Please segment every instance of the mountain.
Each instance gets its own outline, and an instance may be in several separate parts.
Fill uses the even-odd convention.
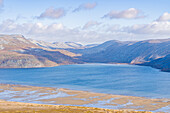
[[[1,52],[3,50],[9,50],[13,51],[21,49],[34,48],[38,48],[38,46],[32,43],[31,42],[24,38],[24,36],[20,35],[0,35],[0,48]]]
[[[29,39],[29,41],[38,46],[49,49],[66,49],[64,50],[71,49],[79,49],[90,48],[95,46],[99,44],[93,44],[83,45],[79,43],[71,42],[56,42],[52,43],[43,41],[39,41],[31,39]]]
[[[44,48],[53,49],[70,49],[68,48],[74,49],[83,48],[83,45],[78,43],[72,42],[57,42],[51,43],[43,41],[39,41],[31,39],[29,39],[30,41],[36,45]]]
[[[141,41],[121,41],[113,40],[105,42],[101,44],[97,44],[83,45],[77,43],[71,42],[67,42],[61,43],[57,42],[53,43],[28,39],[21,35],[0,35],[0,68],[24,68],[43,67],[47,67],[61,65],[69,64],[92,63],[124,63],[142,65],[149,66],[160,69],[163,71],[170,71],[170,38],[168,39],[147,40]]]
[[[109,47],[111,46],[114,47],[120,47],[117,45],[121,44],[120,45],[124,44],[128,44],[133,42],[121,42],[116,40],[112,40],[110,41],[105,42],[101,44],[98,44],[97,46],[97,44],[94,46],[88,48],[80,49],[67,49],[67,50],[72,52],[75,53],[86,55],[87,54],[91,54],[98,53],[104,51]]]
[[[88,44],[84,46],[86,47],[84,48],[89,48],[94,47],[100,44]]]
[[[65,50],[63,50],[53,49],[55,50],[44,48],[33,43],[29,40],[25,38],[21,35],[0,35],[0,68],[24,68],[43,67],[47,67],[60,65],[65,64],[70,64],[81,63],[79,60],[74,58],[74,56],[78,56],[76,54],[69,52]]]
[[[55,47],[61,48],[65,48],[63,49],[70,48],[74,49],[81,48],[83,47],[83,45],[78,43],[72,42],[62,42],[64,43],[60,42],[54,42],[53,44],[57,46]]]
[[[139,65],[150,66],[154,68],[161,69],[161,70],[164,71],[170,72],[170,54],[166,56],[165,57],[156,59],[152,61],[143,63]]]
[[[82,54],[82,56],[77,57],[84,62],[89,63],[122,63],[137,64],[141,64],[146,62],[150,62],[150,66],[154,67],[159,67],[157,66],[156,66],[156,62],[154,65],[154,60],[160,63],[160,61],[155,60],[157,59],[162,58],[166,58],[165,56],[169,55],[170,53],[170,39],[158,39],[156,40],[135,41],[115,41],[117,40],[108,41],[104,43],[97,46],[91,48],[79,49],[70,49],[69,51],[73,52],[77,54]],[[170,60],[166,60],[166,64],[167,66],[170,61]],[[163,69],[165,65],[163,65],[158,68]],[[165,70],[170,70],[169,68]]]
[[[90,48],[82,50],[78,50],[74,53],[78,53],[82,54],[81,59],[86,62],[99,62],[112,63],[110,62],[127,63],[136,64],[138,63],[150,61],[155,59],[163,57],[170,53],[170,39],[165,39],[167,40],[150,40],[133,42],[129,42],[113,41],[109,41],[95,47]],[[73,52],[74,52],[74,50],[70,50]]]

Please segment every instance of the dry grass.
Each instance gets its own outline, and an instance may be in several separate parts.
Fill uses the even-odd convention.
[[[3,109],[1,107],[0,112],[1,113],[150,113],[152,112],[136,111],[120,110],[113,110],[97,108],[88,107],[84,107],[70,106],[58,106],[48,105],[32,104],[26,105],[28,104],[22,103],[18,104],[16,103],[14,108],[9,107],[9,110],[8,107],[9,106],[10,106],[14,104],[14,101],[11,105],[10,103],[6,106],[8,108]]]

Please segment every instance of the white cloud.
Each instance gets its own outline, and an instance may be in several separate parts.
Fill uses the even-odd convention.
[[[121,32],[122,30],[121,26],[118,24],[114,25],[105,25],[102,27],[106,27],[106,32]]]
[[[113,37],[115,37],[117,38],[121,36],[122,35],[120,35],[116,37],[117,34],[106,34],[99,31],[84,30],[83,31],[81,27],[75,28],[70,29],[59,23],[49,24],[51,25],[45,25],[42,23],[25,23],[19,24],[14,22],[16,21],[8,20],[6,20],[0,24],[0,33],[7,34],[21,34],[27,37],[28,38],[32,38],[37,40],[41,40],[54,42],[58,41],[59,42],[71,41],[85,43],[95,43],[113,39]]]
[[[64,26],[63,25],[59,23],[60,24],[55,23],[50,25],[45,25],[41,23],[26,23],[20,24],[16,23],[12,20],[7,20],[3,21],[0,25],[0,32],[5,33],[13,33],[17,34],[15,33],[24,34],[34,34],[45,33],[45,31],[48,35],[48,33],[52,33],[64,29]]]
[[[107,17],[111,19],[121,19],[119,18],[129,19],[144,18],[145,16],[140,13],[140,11],[134,8],[129,8],[129,9],[122,11],[114,11],[114,10],[103,16],[103,18],[106,18]]]
[[[84,30],[80,27],[76,28],[69,28],[60,23],[55,23],[48,25],[46,25],[42,23],[25,23],[19,24],[12,20],[7,20],[0,23],[0,33],[7,34],[21,34],[27,37],[28,38],[32,38],[38,40],[42,40],[47,41],[54,42],[58,41],[59,42],[71,41],[85,43],[95,43],[102,42],[115,39],[116,40],[139,40],[148,39],[155,38],[153,39],[160,38],[166,38],[170,37],[170,22],[166,21],[167,22],[153,22],[149,24],[138,25],[138,24],[132,26],[126,27],[122,27],[119,25],[103,25],[103,24],[98,26],[93,29],[88,29]],[[87,26],[96,26],[95,21],[90,24]]]
[[[94,26],[96,26],[102,24],[96,21],[90,21],[86,23],[83,27],[83,29],[87,29]]]
[[[75,12],[82,10],[86,10],[89,9],[87,10],[95,8],[97,5],[97,3],[84,3],[86,4],[82,4],[77,8],[72,11]]]
[[[60,8],[56,9],[52,8],[49,8],[44,11],[46,12],[44,12],[38,17],[39,19],[44,18],[57,19],[63,17],[65,14],[66,13],[64,9]]]
[[[147,24],[143,24],[139,25],[139,24],[131,26],[132,27],[126,27],[125,26],[124,31],[130,32],[136,34],[149,34],[162,35],[166,35],[170,36],[170,22],[167,21],[163,22],[158,22],[157,21]]]
[[[157,19],[157,21],[170,21],[170,13],[166,12],[164,14]]]

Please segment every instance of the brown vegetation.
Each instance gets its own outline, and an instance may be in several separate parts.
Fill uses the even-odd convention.
[[[83,107],[71,106],[51,105],[35,104],[24,103],[16,102],[12,102],[2,101],[1,99],[0,104],[0,113],[152,113],[150,112],[135,111],[127,110],[114,110],[98,108],[88,107]]]

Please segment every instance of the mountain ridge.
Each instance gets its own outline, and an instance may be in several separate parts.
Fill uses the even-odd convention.
[[[29,40],[24,37],[25,36],[19,35],[0,35],[0,68],[30,68],[45,67],[49,67],[61,65],[71,64],[82,63],[77,59],[72,56],[76,56],[76,54],[64,50],[60,50],[56,49],[52,50],[47,48],[44,48],[33,43]]]
[[[161,58],[163,58],[170,54],[170,38],[167,39],[150,40],[138,41],[116,41],[114,40],[105,42],[97,46],[91,48],[83,49],[85,50],[80,49],[76,50],[70,50],[71,52],[83,55],[78,58],[80,59],[84,62],[89,63],[120,63],[137,64],[141,64],[151,66],[156,68],[158,66],[153,66],[146,63]],[[165,69],[161,65],[159,68],[164,71],[170,71],[170,66],[168,65],[169,66]],[[169,59],[167,62],[168,64],[170,61]]]
[[[48,67],[62,65],[70,64],[91,63],[125,63],[137,65],[144,65],[149,66],[160,69],[163,71],[170,71],[169,61],[170,62],[169,56],[170,52],[170,38],[166,39],[158,39],[138,41],[123,41],[113,40],[107,41],[101,44],[93,44],[85,46],[78,43],[72,42],[67,42],[61,43],[57,42],[53,43],[28,39],[21,35],[0,35],[0,68],[25,68],[44,67]]]

